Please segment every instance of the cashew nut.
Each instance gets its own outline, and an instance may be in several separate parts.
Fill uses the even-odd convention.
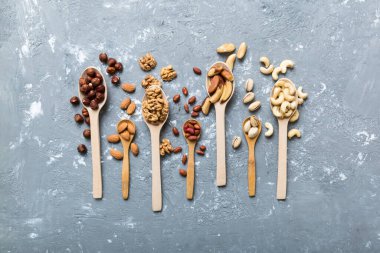
[[[274,67],[275,66],[271,65],[267,68],[263,67],[260,67],[260,72],[263,74],[268,75],[272,73],[274,69]]]
[[[283,118],[283,116],[281,112],[280,113],[280,109],[279,106],[273,106],[272,109],[272,113],[273,113],[275,117],[279,118]]]
[[[284,96],[283,92],[280,92],[279,97],[277,99],[273,97],[270,98],[271,104],[276,106],[279,105],[283,102],[284,102]]]
[[[278,76],[281,71],[281,67],[278,67],[274,68],[274,69],[272,73],[272,76],[273,80],[277,81],[278,80]]]
[[[277,98],[279,95],[281,91],[281,88],[279,87],[275,87],[273,91],[272,97]]]
[[[284,85],[285,85],[285,87],[289,89],[290,96],[291,95],[295,95],[296,91],[294,86],[289,83],[286,82]]]
[[[291,102],[295,100],[297,98],[294,96],[290,95],[290,93],[289,88],[285,88],[283,91],[285,100]]]
[[[299,115],[300,115],[298,110],[296,110],[293,115],[290,119],[289,121],[292,123],[298,120],[299,119]]]
[[[265,136],[268,137],[272,136],[273,134],[273,125],[271,123],[267,122],[266,121],[265,126],[268,130],[265,132]]]
[[[294,110],[297,108],[298,103],[299,102],[295,100],[290,103],[290,108]]]
[[[287,111],[288,113],[288,111],[290,107],[290,103],[288,101],[284,101],[281,105],[280,108],[280,110],[284,115]]]
[[[286,72],[288,67],[289,68],[293,68],[294,66],[294,62],[291,60],[285,60],[280,63],[281,71],[284,75]]]
[[[293,114],[294,110],[291,110],[291,109],[287,111],[284,115],[284,117],[288,118],[289,117]]]
[[[275,85],[277,87],[279,87],[283,89],[284,87],[285,89],[285,86],[286,82],[284,80],[280,80],[276,82]]]
[[[270,61],[268,57],[264,56],[263,56],[261,57],[260,58],[260,62],[266,67],[264,68],[268,68],[270,65]]]
[[[291,129],[288,133],[288,138],[291,139],[295,136],[299,138],[301,137],[301,132],[297,129]]]
[[[298,97],[303,99],[304,100],[308,97],[308,93],[303,92],[303,89],[301,85],[297,90],[297,93]]]
[[[298,98],[297,102],[298,100],[298,105],[302,105],[304,103],[304,99],[300,98]]]

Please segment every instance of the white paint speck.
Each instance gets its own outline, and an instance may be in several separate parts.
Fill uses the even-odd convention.
[[[30,233],[28,236],[29,238],[34,239],[38,237],[39,235],[35,233]]]
[[[39,116],[42,116],[43,114],[42,106],[41,101],[35,101],[33,102],[32,102],[28,111],[25,112],[29,115],[30,115],[30,118],[33,119]]]
[[[343,181],[347,180],[347,176],[343,173],[340,173],[339,176],[340,180]]]
[[[111,239],[107,239],[108,244],[109,243],[112,243],[112,240]]]
[[[53,35],[51,34],[50,33],[48,42],[50,46],[52,52],[55,53],[55,45],[56,37]]]

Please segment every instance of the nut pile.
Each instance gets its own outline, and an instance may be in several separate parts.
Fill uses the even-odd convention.
[[[274,115],[278,118],[288,118],[293,115],[294,112],[297,108],[298,104],[298,100],[295,88],[293,84],[282,79],[275,83],[273,91],[271,95],[270,102],[272,106],[272,111]]]
[[[112,134],[107,136],[108,143],[109,142],[114,144],[120,142],[121,138],[126,141],[128,141],[132,140],[136,132],[136,128],[133,122],[132,122],[128,120],[122,120],[117,126],[117,130],[118,134]],[[114,148],[110,148],[110,155],[114,158],[118,160],[122,160],[123,158],[123,152],[120,151]],[[135,143],[131,143],[131,151],[134,156],[138,156],[139,150],[138,145]]]
[[[201,127],[199,123],[195,120],[189,120],[183,125],[183,129],[185,134],[185,138],[186,138],[191,141],[195,141],[198,140],[199,137],[201,132]]]
[[[265,56],[260,57],[260,61],[263,66],[261,68],[260,66],[260,71],[262,74],[269,75],[271,74],[274,81],[277,81],[279,78],[279,74],[286,74],[287,70],[287,69],[291,69],[294,68],[295,63],[291,60],[283,60],[278,67],[273,67],[275,66],[271,64],[269,58]]]
[[[135,134],[136,130],[135,125],[131,122],[124,120],[125,121],[121,121],[118,125],[117,128],[118,134],[119,132],[120,137],[127,141],[129,141]]]
[[[128,115],[132,115],[135,112],[136,108],[136,103],[133,101],[128,97],[124,99],[120,104],[120,109],[125,110],[125,111]]]
[[[148,76],[147,74],[143,80],[142,80],[141,84],[144,89],[145,89],[153,85],[157,85],[161,87],[162,86],[160,81],[157,79],[152,75],[148,74]]]
[[[172,65],[168,65],[167,67],[163,67],[160,72],[161,77],[163,81],[171,81],[177,77],[177,74],[175,70],[173,69]]]
[[[105,98],[105,93],[106,89],[104,85],[103,84],[103,78],[99,71],[93,68],[88,68],[84,74],[79,80],[80,92],[81,92],[83,96],[82,103],[86,106],[91,106],[89,107],[93,110],[97,110],[99,108],[98,104],[103,102]]]
[[[106,69],[106,72],[113,77],[111,77],[111,82],[115,85],[119,84],[120,80],[119,76],[115,75],[118,72],[122,72],[123,68],[123,67],[122,63],[113,58],[109,58],[107,54],[103,52],[99,54],[99,60],[103,63],[108,65]]]
[[[252,115],[244,124],[243,128],[245,133],[247,134],[249,138],[253,139],[255,137],[259,134],[259,124],[261,124],[259,120],[253,115]]]
[[[227,101],[231,95],[233,90],[233,84],[234,78],[232,74],[229,70],[225,69],[223,65],[219,64],[214,64],[216,65],[212,66],[208,72],[208,76],[209,78],[207,83],[208,85],[207,90],[209,94],[210,98],[210,102],[213,103],[219,102],[223,103]]]
[[[145,93],[145,98],[143,102],[142,101],[142,106],[143,110],[142,111],[143,115],[147,122],[151,123],[149,124],[157,125],[163,122],[164,122],[167,117],[169,110],[169,105],[167,101],[163,98],[163,94],[162,90],[158,87],[157,86],[153,86],[149,88],[148,88]]]
[[[138,60],[140,67],[143,71],[149,71],[156,67],[157,63],[155,59],[151,53],[147,53],[146,55],[142,57]]]

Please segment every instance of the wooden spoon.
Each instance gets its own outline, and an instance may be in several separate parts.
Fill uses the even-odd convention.
[[[250,120],[251,116],[246,118],[243,122],[242,127],[248,146],[248,155],[249,153],[248,160],[248,192],[250,197],[254,197],[255,195],[256,176],[255,159],[255,145],[259,136],[260,136],[261,131],[262,127],[262,124],[260,120],[256,118],[258,122],[258,131],[255,137],[251,138],[247,135],[249,134],[244,131],[244,126],[246,122]]]
[[[189,140],[185,135],[184,128],[185,124],[189,122],[190,121],[196,121],[199,126],[201,126],[201,125],[198,120],[193,119],[189,119],[184,123],[182,128],[182,132],[188,145],[188,163],[186,181],[187,185],[186,192],[186,196],[189,200],[193,199],[194,188],[195,168],[195,162],[194,153],[196,144],[199,139],[201,135],[200,133],[197,137],[197,140]]]
[[[296,106],[293,113],[289,117],[285,118],[278,118],[279,131],[278,166],[277,189],[277,200],[286,200],[287,182],[287,134],[288,124],[290,119],[298,108]],[[285,82],[291,84],[295,90],[295,86],[291,80],[286,78],[281,78],[275,83],[281,82]],[[271,96],[272,96],[275,86],[271,90]],[[296,91],[295,95],[297,100],[298,99]],[[272,105],[270,102],[270,104],[272,110]]]
[[[154,125],[148,122],[143,113],[145,123],[146,123],[150,131],[151,136],[152,158],[152,211],[162,211],[162,193],[161,180],[160,157],[160,148],[159,150],[160,142],[160,134],[162,127],[165,123],[168,117],[169,113],[168,114],[164,121],[157,125]],[[146,90],[156,87],[160,88],[163,95],[163,98],[167,104],[168,102],[166,96],[164,92],[160,87],[156,85],[152,85]],[[145,94],[142,101],[146,100],[146,96]]]
[[[101,168],[100,145],[99,122],[99,115],[100,111],[106,102],[107,98],[107,87],[105,79],[100,70],[95,67],[91,66],[88,67],[82,72],[81,77],[86,77],[87,75],[86,73],[87,69],[92,68],[94,69],[102,76],[103,82],[102,82],[105,87],[104,98],[103,102],[98,104],[99,108],[96,110],[91,109],[91,107],[83,105],[89,112],[91,135],[92,162],[93,168],[93,198],[98,199],[102,199],[102,175]],[[84,96],[79,89],[79,84],[78,87],[79,97],[82,102]]]
[[[217,186],[226,186],[226,168],[225,145],[225,109],[227,104],[233,96],[234,92],[235,84],[232,80],[232,85],[233,87],[232,92],[229,98],[223,103],[219,101],[214,104],[216,113],[216,133],[217,155],[217,163],[216,182]],[[222,65],[224,69],[230,72],[233,77],[233,74],[227,65],[223,62],[218,61],[213,64],[210,68],[216,65]],[[208,92],[209,81],[210,83],[210,78],[207,74],[206,79],[206,89]]]
[[[130,172],[129,153],[130,145],[132,142],[135,134],[130,133],[129,136],[129,140],[127,140],[120,134],[119,134],[121,142],[123,146],[124,153],[123,157],[122,170],[122,195],[123,199],[127,200],[129,196],[129,190]],[[130,124],[133,125],[134,131],[136,131],[135,123],[130,120],[124,119],[122,121],[121,119],[117,125],[116,129],[119,129],[120,124],[125,122],[130,125]],[[128,131],[129,127],[128,128],[126,131]]]

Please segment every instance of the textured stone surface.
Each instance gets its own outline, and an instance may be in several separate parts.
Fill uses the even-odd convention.
[[[378,65],[380,57],[380,6],[377,0],[295,1],[151,1],[91,1],[3,0],[0,9],[0,54],[1,58],[0,129],[0,252],[328,252],[380,252],[379,188],[380,182],[379,105]],[[109,99],[101,118],[101,135],[103,162],[104,200],[94,201],[91,194],[91,154],[83,157],[76,152],[77,143],[90,143],[82,137],[83,126],[76,125],[72,116],[80,110],[67,102],[77,91],[77,80],[83,68],[92,65],[105,69],[97,59],[99,52],[104,51],[122,61],[125,67],[120,79],[139,84],[145,75],[138,66],[137,59],[150,50],[156,58],[159,66],[152,72],[158,78],[160,68],[171,63],[178,73],[178,78],[162,86],[170,99],[185,85],[199,100],[205,96],[204,76],[195,76],[191,68],[198,65],[204,72],[213,61],[226,59],[214,51],[223,42],[233,42],[237,45],[245,40],[249,47],[245,60],[236,62],[236,91],[227,109],[226,126],[228,185],[224,188],[215,187],[215,111],[200,119],[205,129],[200,142],[208,146],[205,158],[196,156],[196,179],[195,200],[185,200],[185,180],[178,175],[181,155],[173,155],[162,159],[164,206],[162,213],[151,212],[150,137],[140,113],[143,92],[140,86],[132,97],[138,106],[137,114],[131,117],[138,127],[136,139],[141,151],[139,157],[131,157],[131,184],[129,201],[123,201],[121,195],[121,162],[111,159],[108,152],[111,147],[121,148],[120,144],[112,145],[106,142],[106,135],[114,133],[117,120],[127,116],[117,107],[126,95],[122,90],[109,84]],[[275,200],[277,161],[277,125],[269,107],[269,92],[273,83],[270,78],[260,74],[258,58],[266,54],[276,65],[288,57],[296,62],[296,68],[286,74],[298,85],[302,85],[310,96],[300,110],[300,120],[293,126],[302,129],[303,137],[288,142],[288,198],[284,203]],[[256,146],[257,196],[249,199],[247,192],[247,148],[244,140],[239,150],[231,150],[231,140],[234,135],[242,136],[241,121],[250,114],[241,101],[244,94],[244,81],[250,77],[255,79],[255,97],[263,103],[257,114],[262,120],[274,123],[275,133],[271,140],[261,136]],[[170,123],[179,128],[187,117],[182,108],[183,96],[180,105],[170,104]],[[174,146],[186,144],[182,137],[173,137],[169,124],[163,128],[162,137],[170,138]]]

